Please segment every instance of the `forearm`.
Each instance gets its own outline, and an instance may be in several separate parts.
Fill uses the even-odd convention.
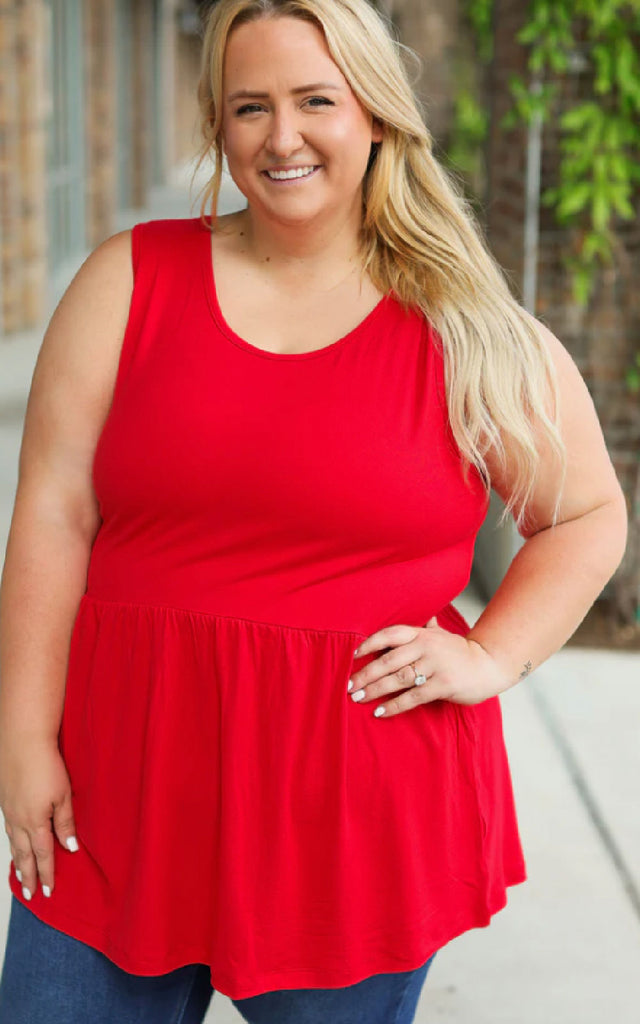
[[[602,506],[579,518],[542,531],[529,538],[515,556],[500,586],[467,636],[481,646],[499,665],[508,681],[506,688],[514,685],[563,646],[576,629],[621,562],[626,536],[626,513],[621,502]]]
[[[17,501],[8,542],[0,590],[0,744],[7,736],[14,740],[38,738],[57,739],[62,717],[70,638],[80,598],[85,590],[91,539],[63,517],[56,519]]]

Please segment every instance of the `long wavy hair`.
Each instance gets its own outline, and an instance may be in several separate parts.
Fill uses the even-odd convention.
[[[359,243],[363,270],[383,294],[392,291],[405,308],[420,309],[432,325],[443,353],[449,421],[466,473],[474,465],[489,495],[492,483],[484,455],[492,448],[504,467],[506,460],[504,439],[508,440],[516,476],[502,516],[512,514],[520,527],[539,472],[538,430],[560,462],[562,482],[566,471],[566,454],[559,428],[558,390],[555,369],[537,322],[512,295],[504,273],[489,250],[473,210],[456,179],[433,156],[433,139],[425,123],[421,104],[412,87],[404,55],[419,56],[396,40],[392,24],[366,0],[218,0],[205,17],[198,97],[203,144],[194,174],[208,155],[214,158],[214,172],[205,187],[199,216],[207,227],[206,204],[211,203],[211,228],[214,232],[224,158],[221,131],[223,103],[223,63],[229,34],[239,25],[266,17],[295,17],[311,22],[322,29],[330,54],[361,104],[385,126],[382,143],[374,144],[362,188],[363,212]],[[562,485],[556,497],[553,523],[557,521]]]

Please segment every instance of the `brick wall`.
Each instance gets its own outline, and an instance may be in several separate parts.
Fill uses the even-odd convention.
[[[132,78],[132,101],[134,105],[133,120],[132,158],[133,174],[133,205],[139,208],[145,205],[152,179],[151,162],[152,131],[150,91],[153,86],[153,29],[152,6],[149,0],[136,0],[132,5],[135,59]]]
[[[114,37],[115,17],[113,0],[84,0],[83,11],[84,79],[85,86],[86,186],[86,214],[87,246],[92,249],[110,234],[116,210],[116,167],[115,158],[116,132],[115,47],[109,43]]]
[[[431,0],[427,3],[422,0],[377,0],[377,6],[393,20],[401,42],[418,53],[423,61],[419,75],[412,59],[407,62],[416,91],[424,106],[427,124],[434,137],[441,143],[445,144],[451,127],[457,68],[456,62],[460,53],[460,0]]]
[[[47,0],[0,0],[0,332],[4,335],[39,327],[49,312],[50,300],[56,291],[56,269],[48,258],[47,215],[47,140],[53,108],[50,84],[52,23],[51,8]],[[128,102],[132,105],[131,156],[132,179],[131,200],[136,208],[146,207],[150,188],[180,159],[192,155],[191,128],[196,113],[195,100],[199,45],[194,38],[179,36],[176,24],[177,0],[162,0],[158,28],[160,40],[154,38],[153,0],[131,0],[133,41],[130,82],[126,83]],[[84,183],[86,231],[82,255],[117,230],[117,81],[115,0],[82,0],[82,78],[84,93],[83,141],[85,162]],[[162,144],[154,147],[154,52],[160,55],[161,118]],[[158,152],[161,168],[155,167]]]
[[[519,126],[507,132],[499,128],[499,122],[510,107],[508,83],[511,74],[526,74],[526,54],[523,47],[514,44],[515,34],[522,25],[522,14],[518,4],[496,0],[497,7],[495,20],[496,50],[489,83],[491,112],[487,157],[488,194],[485,212],[487,232],[493,252],[517,293],[521,289],[524,270],[524,231],[526,152],[527,137],[524,127]]]
[[[46,241],[43,179],[46,156],[46,122],[48,97],[44,84],[45,59],[48,42],[48,21],[46,5],[38,0],[17,3],[13,0],[0,0],[0,209],[1,311],[0,322],[4,333],[38,324],[44,312],[43,296],[46,282]]]

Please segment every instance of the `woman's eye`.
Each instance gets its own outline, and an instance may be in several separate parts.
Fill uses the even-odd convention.
[[[250,112],[257,109],[261,109],[259,104],[247,104],[237,109],[236,116],[239,116],[246,112]],[[312,97],[306,102],[313,103],[313,101],[319,101],[320,104],[327,105],[334,105],[334,103],[327,98],[316,96],[317,97]]]

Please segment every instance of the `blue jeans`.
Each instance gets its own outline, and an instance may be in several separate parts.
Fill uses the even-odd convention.
[[[202,1024],[213,993],[208,964],[190,964],[160,976],[138,976],[124,971],[96,949],[45,924],[12,894],[5,958],[0,981],[0,1024],[179,1024]],[[333,989],[289,989],[269,992],[232,1001],[244,1020],[257,1024],[411,1024],[426,975],[435,954],[416,970],[375,975],[350,986]]]

